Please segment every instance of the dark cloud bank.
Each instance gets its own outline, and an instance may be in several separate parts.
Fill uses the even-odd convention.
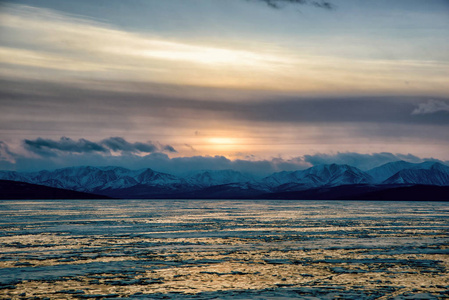
[[[321,1],[299,0],[248,0],[250,1],[257,2],[261,2],[265,3],[268,7],[275,9],[279,9],[289,4],[298,5],[309,5],[320,8],[331,10],[335,8],[335,6],[331,3],[330,2],[321,0]]]
[[[177,152],[172,146],[168,145],[157,146],[151,142],[142,143],[140,142],[131,143],[120,137],[111,137],[98,142],[94,142],[84,139],[74,140],[63,136],[59,141],[48,139],[39,138],[35,140],[24,140],[24,145],[27,150],[43,156],[57,156],[59,152],[72,154],[81,153],[101,153],[120,152],[123,154],[128,154],[151,153],[160,151],[171,152]]]
[[[112,137],[96,142],[84,139],[74,140],[63,136],[60,140],[55,140],[40,138],[33,140],[24,140],[23,145],[30,155],[13,153],[5,142],[0,141],[0,170],[35,171],[45,169],[49,170],[66,167],[87,165],[96,166],[120,166],[132,169],[150,168],[162,172],[178,174],[196,170],[219,170],[230,169],[259,176],[265,176],[277,171],[289,171],[305,169],[315,165],[336,163],[341,164],[346,164],[357,167],[363,170],[367,170],[386,163],[401,160],[418,163],[426,160],[441,161],[433,158],[422,158],[409,154],[395,154],[386,152],[366,154],[347,152],[332,154],[319,153],[286,159],[282,158],[273,158],[269,160],[247,160],[243,159],[231,160],[223,156],[199,156],[170,158],[165,152],[177,152],[172,146],[155,144],[151,142],[143,143],[139,142],[131,143],[120,137]]]
[[[107,122],[108,126],[117,122],[128,122],[134,115],[144,115],[150,117],[171,118],[173,120],[191,117],[197,119],[210,117],[237,121],[283,123],[345,123],[349,122],[362,124],[371,123],[383,123],[413,125],[449,125],[449,98],[442,98],[422,96],[403,96],[299,97],[286,97],[273,94],[241,96],[241,91],[218,90],[224,97],[201,97],[196,95],[210,94],[210,90],[198,88],[194,91],[184,87],[174,86],[164,87],[171,91],[179,91],[183,95],[174,94],[164,91],[159,94],[151,92],[163,88],[154,84],[142,92],[122,91],[113,91],[79,88],[42,82],[27,82],[21,83],[0,80],[0,101],[3,107],[17,114],[25,114],[30,120],[30,112],[42,116],[49,116],[49,112],[67,117],[78,116],[86,116],[91,118],[84,118],[83,122],[90,121],[94,126]],[[228,100],[241,97],[239,101]],[[60,105],[62,98],[65,105]]]

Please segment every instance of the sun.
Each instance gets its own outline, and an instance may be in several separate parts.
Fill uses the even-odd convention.
[[[201,151],[206,155],[219,155],[227,157],[236,157],[236,155],[242,155],[242,153],[248,153],[252,152],[251,141],[249,138],[241,136],[219,135],[213,135],[202,139],[201,145],[197,145],[199,151]]]
[[[235,144],[235,139],[224,137],[213,137],[208,139],[209,143],[217,145],[231,145]]]

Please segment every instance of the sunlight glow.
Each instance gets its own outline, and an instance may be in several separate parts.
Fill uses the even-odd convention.
[[[209,138],[208,141],[213,144],[220,145],[231,145],[235,144],[235,140],[231,138],[221,137],[216,137],[212,138]]]

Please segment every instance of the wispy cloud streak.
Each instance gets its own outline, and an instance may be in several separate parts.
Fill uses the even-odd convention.
[[[415,82],[408,89],[438,93],[445,89],[441,83],[447,79],[447,66],[440,61],[392,60],[374,60],[340,56],[332,51],[318,54],[305,48],[297,48],[265,41],[254,41],[247,43],[224,44],[205,39],[201,42],[178,38],[167,39],[152,32],[142,33],[123,30],[108,24],[94,21],[48,9],[12,4],[3,4],[0,13],[0,25],[2,32],[2,46],[0,50],[0,62],[4,66],[0,71],[0,77],[37,79],[60,82],[65,81],[77,84],[81,79],[88,80],[91,85],[93,80],[168,83],[181,85],[299,91],[313,93],[330,93],[373,91],[394,91],[403,90],[405,81]],[[277,3],[317,6],[329,9],[333,6],[327,1],[273,1]]]
[[[165,39],[157,36],[131,32],[117,29],[107,24],[88,20],[51,10],[21,5],[5,4],[0,13],[0,24],[5,34],[3,39],[7,41],[10,46],[0,48],[0,62],[7,64],[71,71],[81,71],[124,72],[130,78],[136,77],[136,71],[143,72],[146,77],[154,80],[168,71],[181,71],[187,67],[178,63],[194,65],[199,68],[221,67],[230,70],[231,67],[270,68],[274,65],[288,63],[288,59],[263,51],[254,51],[247,49],[236,49]],[[24,46],[23,42],[24,38],[29,40],[27,48],[18,48]]]
[[[416,108],[412,111],[412,115],[435,114],[433,113],[442,112],[449,112],[449,104],[446,102],[441,100],[429,99],[424,103],[420,103],[417,108]]]
[[[76,140],[67,137],[63,137],[59,140],[39,138],[32,140],[25,139],[23,143],[26,149],[34,153],[44,156],[57,156],[61,153],[79,154],[88,153],[111,154],[111,152],[117,152],[123,154],[146,154],[160,151],[173,152],[177,152],[171,145],[161,145],[159,147],[151,142],[141,143],[143,142],[136,142],[132,143],[127,141],[121,137],[112,137],[102,140],[99,142],[93,142],[83,138]]]
[[[311,5],[316,7],[325,9],[330,10],[334,9],[335,7],[333,4],[327,1],[319,1],[299,0],[249,0],[252,1],[256,1],[265,3],[268,6],[274,9],[279,9],[283,7],[283,6],[287,4],[300,5]]]
[[[15,155],[14,153],[10,151],[8,144],[2,141],[0,141],[0,162],[5,162],[10,163],[12,164],[16,162],[15,159]]]

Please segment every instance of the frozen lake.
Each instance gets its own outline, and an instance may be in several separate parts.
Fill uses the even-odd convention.
[[[61,201],[0,201],[0,298],[94,299],[99,298],[162,299],[437,299],[449,298],[449,202],[386,202],[318,201],[124,200],[65,200]]]

